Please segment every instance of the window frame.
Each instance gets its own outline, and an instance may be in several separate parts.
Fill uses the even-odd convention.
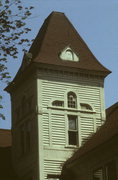
[[[60,100],[55,100],[53,101],[52,102],[52,106],[55,107],[59,107],[63,108],[64,106],[64,101]],[[61,104],[62,102],[62,105],[57,105],[60,104]],[[56,105],[56,103],[57,103],[57,104]]]
[[[77,96],[75,92],[71,91],[70,90],[67,94],[67,106],[68,108],[77,109]],[[68,97],[71,96],[73,97]]]
[[[67,114],[69,115],[67,115],[68,123],[68,146],[78,146],[79,142],[78,141],[79,137],[78,136],[78,115]],[[75,129],[70,129],[69,124],[69,120],[71,120],[72,120],[71,117],[73,118],[73,117],[76,119],[73,119],[75,122]],[[70,143],[70,141],[72,141],[71,137],[72,139],[72,137],[72,134],[75,134],[75,141],[74,139],[75,143]],[[70,119],[69,119],[69,118],[70,118]]]

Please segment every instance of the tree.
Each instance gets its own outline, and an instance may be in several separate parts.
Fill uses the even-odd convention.
[[[8,70],[7,72],[7,67],[8,57],[10,56],[14,58],[15,59],[17,59],[18,55],[18,50],[20,45],[21,46],[22,44],[22,50],[25,51],[25,49],[23,46],[23,45],[28,46],[30,46],[30,42],[32,42],[26,38],[23,38],[23,35],[28,33],[28,32],[32,30],[27,27],[26,26],[26,19],[31,15],[31,11],[33,8],[32,6],[26,7],[23,5],[21,0],[7,0],[3,1],[0,1],[0,81],[6,82],[7,83],[10,77]],[[0,113],[0,118],[4,119],[5,118],[3,114]],[[2,97],[0,94],[0,103],[2,98]],[[2,104],[1,106],[0,104],[0,108],[3,108]]]

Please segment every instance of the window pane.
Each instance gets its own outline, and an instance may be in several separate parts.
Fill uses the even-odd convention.
[[[77,132],[70,131],[68,132],[69,134],[68,133],[69,138],[69,145],[77,145]]]
[[[69,120],[69,130],[76,130],[76,120]]]
[[[101,169],[97,169],[99,170],[94,171],[93,176],[93,180],[103,180],[103,170]]]
[[[77,130],[77,116],[68,116],[69,122],[69,130]]]
[[[69,92],[68,95],[68,107],[72,108],[76,108],[77,104],[76,106],[77,102],[77,99],[75,93],[71,92]]]
[[[81,103],[80,105],[82,110],[92,110],[92,107],[90,105]]]
[[[54,106],[59,106],[63,107],[64,106],[64,102],[62,101],[60,101],[56,100],[58,101],[53,101],[52,104]]]

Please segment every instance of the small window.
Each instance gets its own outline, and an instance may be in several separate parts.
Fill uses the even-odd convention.
[[[56,100],[52,102],[52,106],[55,106],[64,107],[64,103],[65,102]]]
[[[68,118],[68,127],[69,125],[68,134],[68,139],[69,145],[77,145],[78,138],[77,123],[77,116],[73,116],[69,115]]]
[[[67,99],[68,97],[68,107],[71,108],[77,108],[77,98],[75,93],[71,92],[69,92],[68,95]]]
[[[103,169],[101,169],[103,168],[99,169],[95,171],[94,170],[93,176],[93,180],[103,180]]]
[[[69,60],[74,61],[74,57],[73,52],[69,49],[67,49],[66,52],[66,56],[67,60]]]
[[[81,103],[80,105],[82,110],[91,110],[92,111],[93,110],[91,106],[88,104]]]
[[[76,54],[69,46],[65,48],[59,55],[60,59],[70,61],[78,62],[79,60],[79,58],[77,54]]]

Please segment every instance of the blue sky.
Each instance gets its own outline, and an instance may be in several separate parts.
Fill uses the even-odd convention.
[[[38,32],[45,18],[53,11],[57,11],[64,12],[70,20],[77,30],[88,46],[92,52],[101,63],[113,72],[105,80],[105,101],[106,107],[110,106],[118,100],[118,79],[117,81],[118,75],[118,18],[118,0],[98,0],[83,0],[27,0],[22,0],[26,6],[27,4],[35,6],[32,16],[27,21],[27,26],[33,30],[29,33],[28,38],[34,38]],[[6,121],[0,120],[0,128],[9,128],[11,127],[10,98],[6,92],[2,92],[3,96],[3,101],[4,107],[3,112],[6,116]],[[12,60],[11,58],[8,64],[8,69],[11,74],[12,78],[14,77],[19,68],[22,61],[23,54],[19,49],[19,56],[18,60]],[[4,88],[6,84],[0,84]]]

